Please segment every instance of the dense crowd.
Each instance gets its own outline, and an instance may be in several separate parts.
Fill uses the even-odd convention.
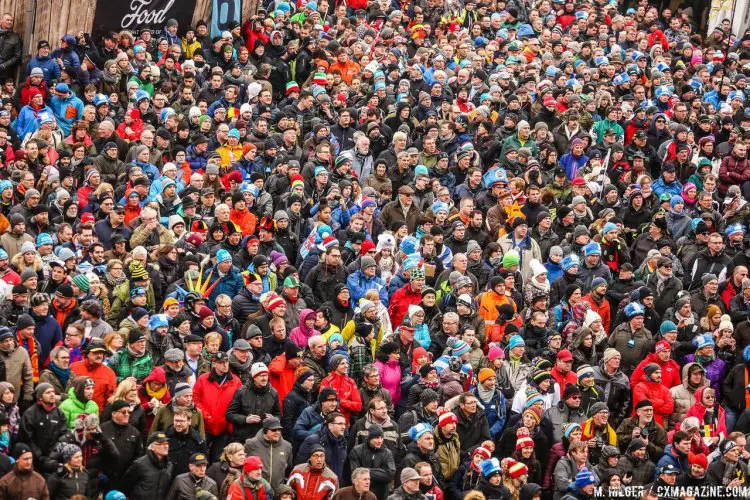
[[[564,0],[366,0],[290,2],[275,0],[213,39],[206,21],[183,27],[171,18],[162,26],[36,41],[29,64],[21,64],[21,40],[8,13],[0,21],[0,499],[539,500],[747,498],[750,421],[750,167],[747,150],[750,139],[750,33],[732,33],[728,19],[706,33],[707,2],[626,4]]]

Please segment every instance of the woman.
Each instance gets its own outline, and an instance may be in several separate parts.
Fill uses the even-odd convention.
[[[89,476],[87,471],[83,466],[83,455],[81,449],[78,445],[70,443],[61,444],[60,456],[63,461],[56,472],[48,476],[47,481],[50,500],[66,500],[76,496],[82,495],[88,498],[90,493]]]
[[[594,335],[591,329],[586,327],[581,327],[574,332],[572,341],[570,345],[570,350],[573,357],[573,364],[572,368],[575,372],[582,365],[598,366],[598,358],[594,343]]]
[[[72,381],[72,386],[67,393],[68,397],[59,406],[60,411],[66,416],[69,430],[73,428],[75,422],[79,415],[84,414],[99,414],[98,405],[92,399],[94,392],[94,381],[88,377],[77,377]]]
[[[468,491],[476,490],[482,476],[482,463],[491,458],[491,452],[486,448],[480,446],[475,449],[472,454],[470,459],[466,461],[462,464],[454,475],[451,481],[451,485],[454,493],[458,493],[459,498],[463,497]]]
[[[712,443],[712,447],[727,438],[729,434],[726,425],[724,408],[717,403],[715,391],[711,388],[706,386],[702,386],[695,391],[695,404],[686,412],[686,418],[692,417],[696,417],[700,423],[699,427],[704,441],[708,440]]]
[[[422,348],[429,350],[431,343],[430,333],[426,324],[425,323],[425,312],[419,305],[409,305],[407,312],[406,318],[410,323],[414,329],[414,338]]]
[[[116,401],[126,401],[131,407],[130,424],[137,428],[144,439],[147,437],[145,412],[143,408],[139,397],[137,383],[133,380],[126,379],[119,384],[113,396],[110,397],[101,415],[101,421],[104,422],[111,420],[112,408],[112,404]]]
[[[375,365],[379,373],[382,387],[389,392],[394,406],[398,405],[401,398],[401,383],[402,375],[399,361],[400,355],[400,350],[398,346],[395,342],[386,342],[380,346]]]
[[[128,279],[124,271],[124,265],[122,261],[118,259],[112,259],[107,263],[106,270],[103,280],[109,296],[111,301],[113,293],[115,288],[126,281]]]
[[[409,388],[407,403],[407,407],[411,408],[416,404],[420,402],[420,398],[423,391],[428,388],[434,391],[440,395],[442,390],[437,369],[428,363],[419,368],[415,374],[419,374],[419,381]],[[417,350],[415,348],[415,356]],[[425,355],[427,355],[425,350]]]
[[[548,462],[544,477],[543,488],[546,490],[552,490],[554,487],[554,471],[559,460],[568,454],[571,444],[582,440],[582,429],[579,423],[565,423],[563,426],[563,435],[562,442],[554,444],[550,450]]]
[[[143,410],[145,413],[145,424],[147,429],[150,429],[154,418],[160,407],[170,402],[172,398],[168,390],[167,383],[166,374],[163,367],[156,367],[144,380],[137,393]]]
[[[123,337],[118,331],[113,331],[104,336],[104,342],[105,346],[107,349],[107,355],[105,355],[105,360],[109,359],[117,353],[125,345],[125,341]]]
[[[507,475],[504,475],[503,480],[503,484],[509,493],[509,497],[513,500],[519,500],[521,488],[528,482],[529,468],[522,462],[517,461],[514,459],[509,459]]]
[[[392,323],[391,322],[387,307],[380,301],[379,293],[377,289],[371,289],[365,292],[364,298],[370,301],[375,305],[377,321],[378,321],[379,328],[376,332],[376,338],[378,343],[380,343],[393,335]]]
[[[721,309],[715,304],[712,304],[708,306],[706,315],[700,319],[700,326],[703,333],[713,334],[714,331],[716,331],[721,323],[722,313]]]
[[[243,444],[235,442],[229,444],[224,448],[219,461],[211,465],[206,471],[206,475],[215,481],[219,490],[219,498],[226,499],[227,492],[232,483],[239,478],[242,471],[243,464],[246,457]]]
[[[177,281],[180,273],[179,256],[177,249],[173,245],[168,244],[160,246],[156,253],[156,258],[161,281],[165,287],[169,284],[173,283]]]
[[[15,444],[20,428],[21,415],[18,405],[15,401],[15,388],[10,382],[0,382],[0,418],[7,419],[8,431],[7,438],[8,442],[5,444],[6,435],[0,436],[1,444],[11,450]]]
[[[528,482],[541,484],[542,478],[542,473],[541,466],[536,457],[534,446],[534,442],[529,436],[528,430],[524,428],[520,428],[517,433],[518,439],[516,445],[516,449],[513,453],[512,458],[525,465],[528,471]]]

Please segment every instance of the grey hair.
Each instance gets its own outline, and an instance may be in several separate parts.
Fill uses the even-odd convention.
[[[443,318],[444,320],[449,319],[456,320],[454,321],[459,321],[459,317],[457,313],[453,312],[448,312],[444,314]]]
[[[353,470],[351,474],[352,480],[356,480],[370,473],[369,469],[364,467],[357,467],[357,468]]]
[[[149,254],[148,253],[145,247],[139,245],[132,250],[132,253],[133,257],[145,257]],[[143,217],[143,215],[147,215],[151,212],[148,211],[154,212],[154,216],[156,212],[152,209],[148,208],[144,208],[141,214]]]
[[[53,359],[57,359],[58,355],[62,352],[69,352],[68,348],[64,346],[60,345],[62,346],[57,346],[52,349],[50,353],[50,358]]]
[[[369,363],[363,367],[363,377],[367,377],[373,373],[378,371],[377,367],[375,367],[375,365],[371,363]]]
[[[321,335],[317,335],[310,337],[308,340],[308,347],[312,349],[314,345],[318,344],[322,342],[324,344],[326,343],[324,337]]]

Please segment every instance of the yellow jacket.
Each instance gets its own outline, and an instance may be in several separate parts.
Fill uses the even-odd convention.
[[[216,149],[216,153],[220,155],[221,161],[221,166],[224,171],[228,170],[230,166],[234,163],[238,161],[242,158],[242,146],[238,144],[238,145],[233,147],[226,144]]]

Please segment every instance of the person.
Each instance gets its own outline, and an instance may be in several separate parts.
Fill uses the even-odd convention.
[[[72,444],[67,444],[62,446],[61,455],[62,466],[48,478],[47,487],[51,498],[64,498],[85,492],[90,495],[90,480],[88,472],[83,466],[83,454],[79,446]]]
[[[172,471],[174,476],[188,472],[189,468],[189,461],[192,456],[197,453],[205,454],[207,451],[206,441],[199,435],[197,431],[190,426],[191,412],[185,408],[178,408],[173,415],[172,425],[168,427],[165,433],[169,440],[169,451],[168,456],[172,467]]]
[[[174,479],[166,498],[171,499],[188,498],[196,496],[200,491],[209,493],[218,496],[219,492],[217,483],[211,477],[207,476],[206,472],[208,465],[208,460],[206,455],[202,453],[194,453],[189,460],[189,471],[178,475]]]
[[[349,367],[349,363],[345,356],[340,354],[331,356],[329,364],[332,372],[321,381],[321,388],[330,387],[335,390],[339,401],[339,409],[344,416],[348,425],[349,425],[351,414],[356,413],[362,410],[362,403],[357,385],[352,378],[347,375]]]
[[[243,442],[252,437],[261,429],[263,419],[270,415],[279,418],[281,414],[280,405],[277,392],[269,383],[269,375],[268,368],[262,363],[254,363],[251,368],[252,383],[248,386],[244,386],[236,391],[227,409],[226,415],[227,421],[234,425],[233,439]]]
[[[6,327],[0,327],[0,358],[2,359],[5,373],[5,380],[13,386],[14,390],[15,401],[18,401],[22,408],[25,409],[33,404],[35,391],[34,386],[32,364],[27,350],[19,346],[10,329]]]
[[[263,463],[260,457],[254,456],[245,457],[244,463],[242,465],[242,471],[238,478],[230,486],[227,492],[227,498],[238,497],[257,498],[252,492],[259,492],[255,494],[259,496],[262,494],[266,499],[273,495],[273,491],[269,483],[262,477]]]
[[[56,469],[56,463],[49,458],[53,448],[59,439],[67,430],[67,419],[65,415],[56,405],[54,388],[50,384],[40,383],[34,390],[36,402],[24,412],[21,419],[19,441],[28,444],[38,464],[38,469],[49,473]]]
[[[244,446],[246,455],[260,457],[264,464],[262,477],[271,484],[272,489],[276,492],[285,479],[286,471],[290,469],[292,464],[292,446],[288,441],[284,440],[281,434],[282,426],[280,420],[275,417],[266,417],[263,421],[263,427],[256,435],[245,441]]]
[[[82,414],[91,414],[98,415],[99,411],[97,404],[92,399],[95,383],[91,378],[85,377],[76,377],[72,382],[72,387],[68,390],[66,399],[59,406],[60,411],[66,416],[68,428],[73,428],[78,416]]]
[[[12,455],[15,460],[12,470],[5,475],[0,480],[0,492],[4,498],[36,498],[43,499],[50,498],[47,483],[42,475],[34,470],[34,460],[32,451],[26,444],[19,443],[14,447]]]
[[[706,473],[706,484],[714,486],[725,486],[729,488],[735,488],[747,485],[747,476],[748,470],[747,465],[740,460],[741,451],[738,445],[732,440],[726,440],[720,446],[721,459],[717,460],[710,465]]]
[[[146,454],[136,459],[127,470],[123,479],[124,490],[132,499],[145,499],[154,495],[167,497],[172,480],[172,465],[168,459],[170,439],[162,432],[155,432],[149,438]]]
[[[317,432],[310,435],[303,441],[298,450],[295,457],[296,464],[304,463],[310,456],[317,445],[322,445],[325,450],[326,460],[330,467],[337,477],[344,477],[344,467],[347,461],[348,452],[346,446],[346,421],[341,413],[334,411],[326,416],[325,421],[325,425]]]
[[[130,405],[122,399],[113,403],[111,409],[111,419],[101,425],[101,435],[103,440],[112,442],[115,446],[119,460],[104,463],[102,469],[109,479],[111,488],[118,489],[125,485],[123,477],[128,468],[143,452],[143,442],[140,432],[129,422],[131,411]]]
[[[296,495],[300,498],[311,498],[317,500],[326,500],[330,499],[338,487],[339,483],[338,478],[332,470],[326,466],[326,453],[323,445],[317,444],[311,448],[310,456],[306,463],[299,464],[294,467],[289,476],[288,483],[293,489]],[[262,469],[262,462],[258,458],[258,468]]]
[[[377,496],[371,489],[372,478],[371,471],[364,467],[357,467],[352,470],[351,478],[352,485],[338,489],[333,495],[332,500],[353,500],[357,499],[366,500],[374,500],[378,498],[386,498]]]

